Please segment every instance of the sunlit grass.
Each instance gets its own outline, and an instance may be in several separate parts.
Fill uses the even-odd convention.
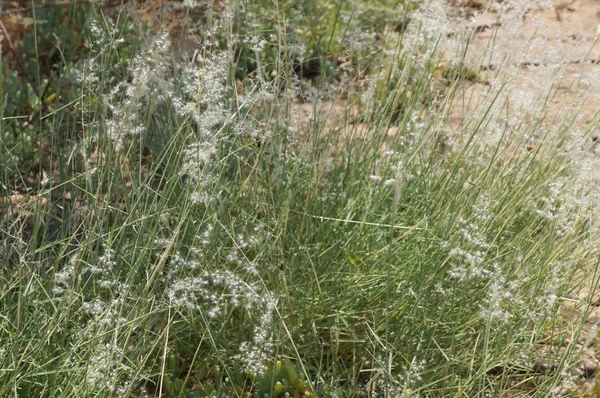
[[[290,2],[248,4],[238,9],[219,4],[204,22],[214,30],[198,35],[199,49],[192,54],[175,55],[167,35],[154,35],[122,12],[91,8],[81,37],[87,46],[81,57],[62,64],[61,85],[52,88],[62,103],[47,112],[33,114],[39,130],[17,130],[21,141],[0,141],[0,211],[0,287],[0,395],[64,397],[111,396],[353,397],[464,396],[515,394],[526,391],[541,397],[579,377],[577,337],[583,326],[572,313],[590,310],[578,291],[596,283],[595,196],[590,173],[572,163],[595,165],[586,143],[570,139],[569,122],[550,130],[532,146],[524,137],[531,137],[539,124],[507,124],[506,109],[514,81],[470,80],[465,58],[444,59],[448,28],[418,25],[431,14],[417,14],[406,28],[415,7],[381,3],[382,11],[359,1],[354,12],[342,3],[325,1],[318,16]],[[448,108],[470,84],[490,85],[479,109],[455,131],[446,131]],[[3,138],[18,115],[2,115]],[[554,371],[541,376],[534,364],[540,358]],[[311,104],[312,116],[296,120],[301,105]],[[366,21],[370,12],[378,17],[377,36]],[[24,158],[23,146],[30,144],[39,158]],[[401,30],[385,17],[405,15]],[[532,102],[542,116],[547,96]],[[1,94],[15,83],[3,74]],[[467,43],[451,40],[459,55]],[[332,54],[350,62],[339,66]]]

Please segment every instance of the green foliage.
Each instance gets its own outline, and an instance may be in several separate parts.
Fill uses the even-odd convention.
[[[33,9],[35,15],[21,18],[19,22],[23,25],[23,29],[15,33],[23,32],[19,45],[11,55],[11,63],[2,62],[3,76],[3,90],[6,100],[4,104],[4,117],[10,121],[4,125],[1,138],[6,152],[2,151],[2,155],[6,156],[10,153],[12,159],[19,159],[18,167],[27,174],[28,169],[41,164],[48,147],[51,143],[51,135],[57,131],[57,126],[49,116],[70,100],[64,97],[64,82],[61,74],[70,68],[83,53],[83,37],[81,33],[85,26],[90,10],[89,6],[59,5],[48,5]]]
[[[274,398],[291,397],[313,397],[314,395],[298,375],[301,370],[297,369],[289,359],[268,364],[264,373],[258,375],[254,374],[249,374],[239,370],[231,370],[224,373],[217,371],[214,366],[209,367],[204,363],[196,363],[185,372],[181,371],[183,361],[178,361],[174,355],[170,355],[167,360],[164,373],[156,381],[157,389],[162,389],[164,398],[188,397],[192,398],[210,396],[218,392],[222,396],[229,396],[242,395],[248,391],[254,398],[270,397]],[[324,387],[322,385],[318,396],[325,397]]]
[[[165,372],[162,376],[162,378],[159,382],[164,392],[163,396],[166,398],[176,398],[180,397],[191,398],[195,398],[207,396],[211,396],[215,389],[210,384],[205,387],[200,385],[193,388],[186,388],[186,375],[182,375],[183,379],[178,377],[179,374],[177,364],[177,360],[174,355],[170,355],[167,361]],[[198,373],[202,380],[206,379],[206,374]]]
[[[338,67],[343,57],[351,56],[355,61],[367,56],[379,47],[378,36],[383,34],[383,29],[390,26],[399,31],[404,29],[415,6],[414,2],[399,0],[386,0],[375,5],[370,2],[362,0],[352,1],[311,1],[301,2],[286,0],[280,0],[275,3],[261,0],[248,3],[238,11],[233,28],[234,33],[239,37],[235,44],[235,76],[240,80],[257,73],[270,80],[282,73],[315,80],[332,81],[339,72]],[[225,48],[230,44],[227,37],[222,37],[221,46]],[[286,33],[282,42],[281,33]],[[360,42],[360,51],[355,47]]]
[[[278,361],[272,364],[268,367],[264,375],[260,376],[254,376],[253,380],[255,384],[254,398],[260,398],[265,396],[281,398],[290,396],[295,397],[310,397],[314,396],[310,390],[298,375],[298,371],[289,359],[285,359],[282,361]]]
[[[434,396],[470,396],[514,390],[534,379],[537,396],[547,396],[574,365],[576,343],[559,314],[569,309],[561,298],[577,299],[577,287],[567,283],[577,274],[596,271],[591,210],[595,205],[594,187],[572,163],[588,150],[566,149],[563,126],[548,132],[534,152],[524,138],[539,137],[538,123],[505,124],[506,107],[491,102],[456,131],[447,145],[440,142],[449,107],[464,84],[488,84],[462,60],[444,61],[436,42],[424,41],[415,49],[401,45],[414,2],[260,1],[229,10],[223,8],[186,10],[184,17],[204,23],[198,53],[174,55],[166,36],[154,35],[132,8],[106,9],[98,5],[37,7],[32,30],[25,35],[20,51],[41,61],[28,65],[29,83],[12,64],[3,63],[1,88],[4,99],[0,159],[0,272],[0,396],[96,397],[101,396],[223,397]],[[559,370],[539,380],[526,362],[542,354]],[[345,77],[337,63],[340,55],[347,55],[354,72]],[[297,123],[294,113],[311,105],[314,113]],[[335,100],[342,104],[343,115],[335,114]],[[61,38],[58,48],[51,33]]]

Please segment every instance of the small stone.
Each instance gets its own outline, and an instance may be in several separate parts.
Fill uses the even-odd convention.
[[[583,374],[582,372],[583,377],[588,378],[593,378],[595,375],[597,371],[597,365],[591,364],[586,364],[583,369]]]
[[[543,374],[547,373],[549,367],[548,364],[540,360],[536,360],[532,366],[532,369],[534,373]]]

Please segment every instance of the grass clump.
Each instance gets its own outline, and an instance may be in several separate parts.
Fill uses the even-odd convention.
[[[171,38],[139,23],[141,18],[132,3],[117,11],[90,4],[79,32],[85,51],[75,45],[61,47],[60,84],[48,84],[56,102],[50,109],[36,102],[2,107],[1,241],[0,396],[117,396],[216,397],[455,396],[514,393],[526,390],[543,397],[575,378],[580,365],[571,331],[583,329],[570,318],[583,288],[595,284],[596,256],[595,183],[588,172],[596,160],[566,122],[540,136],[545,100],[534,102],[540,113],[533,122],[507,124],[505,114],[514,80],[491,79],[481,109],[450,135],[445,131],[449,108],[467,84],[482,84],[463,69],[464,59],[448,59],[447,47],[459,54],[467,43],[425,24],[432,17],[443,17],[438,8],[406,2],[383,2],[375,8],[366,2],[314,2],[323,14],[291,2],[218,3],[198,10],[188,1],[172,9],[211,27],[196,37],[198,48],[190,53],[175,52]],[[23,82],[14,69],[2,75],[2,97]],[[368,34],[372,37],[367,54],[355,47],[352,37]],[[29,113],[32,134],[8,129]],[[309,55],[298,56],[303,31],[311,33]],[[349,65],[325,67],[331,56],[347,53]],[[533,362],[540,357],[555,370],[541,377]],[[16,149],[19,145],[47,155],[31,160]],[[319,65],[302,63],[319,56]],[[41,138],[33,144],[27,140],[36,133]]]

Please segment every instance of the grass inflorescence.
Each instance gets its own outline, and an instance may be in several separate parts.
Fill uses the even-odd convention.
[[[27,29],[11,42],[12,53],[2,61],[0,159],[0,396],[95,397],[347,397],[508,396],[528,393],[543,397],[577,384],[581,374],[581,339],[598,340],[583,329],[597,276],[598,197],[593,129],[580,129],[577,105],[566,108],[560,123],[547,123],[547,104],[555,94],[563,72],[555,64],[536,95],[520,96],[519,71],[507,62],[487,71],[466,57],[471,35],[454,31],[443,2],[383,1],[239,1],[197,2],[188,0],[156,6],[131,2],[115,6],[100,3],[36,5],[24,10]],[[455,129],[448,126],[453,106],[471,101],[466,94],[472,85],[483,88],[470,112]],[[35,59],[20,70],[17,57]],[[48,35],[49,25],[65,28]]]

